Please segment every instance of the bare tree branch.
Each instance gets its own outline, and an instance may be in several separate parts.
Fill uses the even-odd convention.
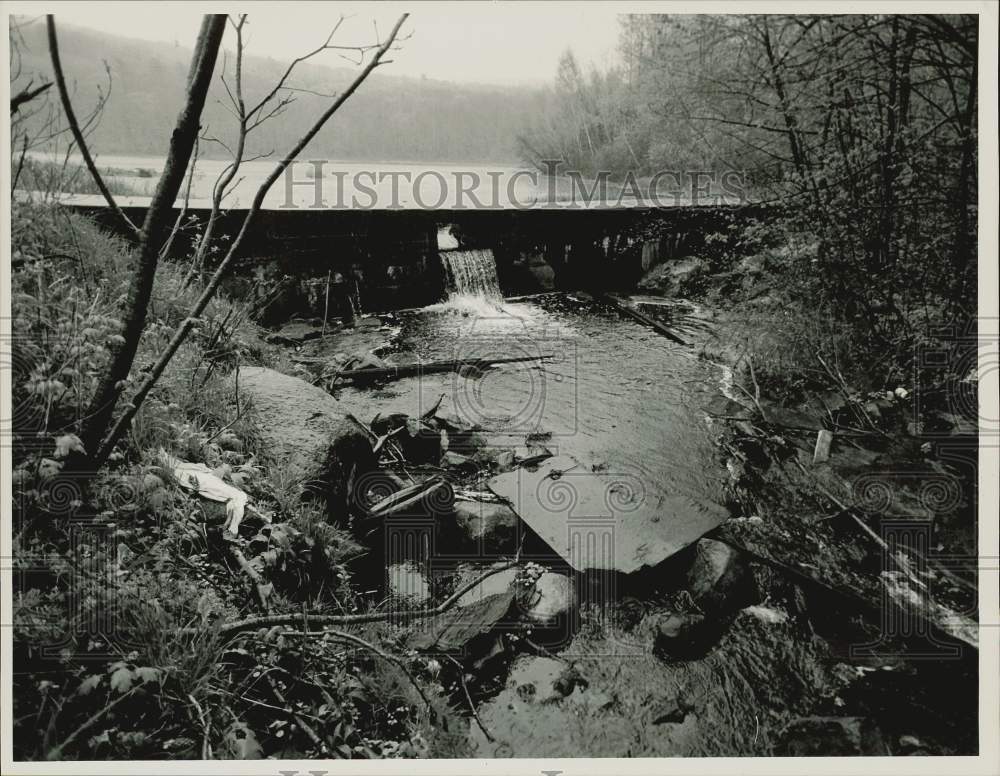
[[[373,56],[368,64],[317,120],[273,170],[258,189],[251,206],[244,219],[240,231],[206,287],[190,311],[188,316],[179,327],[122,414],[96,452],[95,460],[97,467],[104,463],[117,442],[128,429],[134,416],[176,352],[186,339],[197,320],[213,297],[232,261],[238,252],[252,222],[259,211],[268,192],[281,175],[336,112],[354,93],[378,65],[381,59],[391,46],[408,15],[404,13],[400,16],[386,40]]]
[[[49,49],[56,83],[67,121],[87,168],[108,205],[134,240],[142,240],[140,231],[131,221],[120,208],[102,178],[89,151],[88,147],[72,106],[67,89],[60,58],[54,16],[49,13],[46,17]]]
[[[267,103],[271,101],[284,86],[296,66],[301,63],[317,55],[323,51],[328,49],[331,41],[344,21],[345,17],[341,16],[323,44],[312,51],[292,61],[274,88],[256,105],[248,111],[247,117],[251,118],[263,108]]]
[[[31,88],[31,82],[10,100],[10,109],[11,115],[19,110],[22,105],[34,99],[46,91],[52,86],[52,82],[45,83],[34,89]]]

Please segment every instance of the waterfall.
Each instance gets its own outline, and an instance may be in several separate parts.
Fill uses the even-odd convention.
[[[499,286],[495,260],[491,250],[482,248],[481,250],[462,250],[444,251],[439,254],[447,276],[448,289],[450,297],[465,295],[477,296],[485,299],[498,300],[502,298]]]

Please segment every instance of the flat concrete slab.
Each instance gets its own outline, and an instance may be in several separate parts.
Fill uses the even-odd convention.
[[[564,455],[548,459],[531,468],[521,468],[493,477],[488,484],[492,491],[509,502],[521,519],[576,570],[613,570],[628,573],[656,564],[676,553],[728,519],[729,512],[717,503],[701,502],[685,494],[651,496],[643,483],[634,476],[592,470],[570,456]]]

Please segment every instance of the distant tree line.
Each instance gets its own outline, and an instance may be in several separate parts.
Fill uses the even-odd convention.
[[[527,114],[538,106],[539,92],[517,88],[457,84],[379,72],[350,107],[316,137],[305,153],[324,159],[468,162],[517,162],[516,138]],[[75,102],[89,106],[111,88],[99,124],[92,133],[91,144],[97,154],[161,155],[182,102],[190,50],[170,44],[135,40],[66,25],[63,29],[63,56],[67,73],[72,74]],[[328,67],[311,61],[300,67],[285,94],[296,98],[256,132],[248,150],[252,157],[281,147],[307,123],[324,100],[350,83],[354,73],[349,66]],[[21,57],[21,81],[38,83],[52,80],[42,21],[11,18]],[[210,90],[203,114],[203,131],[231,147],[236,141],[228,95],[217,78]],[[248,99],[260,99],[282,75],[288,63],[254,55],[252,45],[245,58],[243,80]],[[228,158],[232,155],[220,144],[201,144],[202,158]],[[226,67],[232,84],[235,53],[220,53],[218,69]],[[316,40],[303,40],[304,49],[322,44],[321,30]],[[341,62],[331,53],[326,61]]]
[[[975,315],[976,284],[978,16],[882,15],[800,16],[796,15],[622,16],[618,66],[584,73],[571,52],[564,53],[542,109],[521,139],[522,156],[532,162],[558,157],[577,170],[650,175],[661,169],[747,170],[756,199],[787,208],[782,226],[808,231],[819,239],[819,255],[798,269],[811,304],[826,305],[862,325],[873,339],[883,343],[903,333]]]

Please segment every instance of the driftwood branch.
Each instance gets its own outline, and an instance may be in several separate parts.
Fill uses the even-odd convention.
[[[455,371],[463,367],[470,367],[474,369],[485,369],[494,364],[515,363],[534,361],[540,361],[553,358],[551,354],[535,356],[465,359],[420,363],[386,367],[375,367],[347,370],[339,370],[333,377],[354,380],[392,380],[416,375],[441,372]]]
[[[101,194],[128,234],[135,240],[141,240],[141,232],[122,210],[107,187],[91,155],[71,102],[65,80],[60,57],[54,15],[48,14],[46,19],[48,42],[56,85],[68,124],[85,164]]]
[[[613,306],[621,312],[639,322],[652,328],[672,341],[685,346],[689,346],[689,344],[678,336],[667,327],[661,323],[633,308],[620,302],[608,294],[601,294],[596,297],[601,301]]]
[[[398,612],[385,612],[348,615],[329,615],[309,614],[309,623],[322,626],[354,625],[391,620],[404,621],[423,619],[444,614],[458,602],[464,594],[473,589],[489,577],[515,567],[519,564],[511,562],[489,570],[476,579],[465,585],[436,607]],[[279,626],[297,627],[302,623],[302,613],[260,616],[231,622],[222,625],[219,632],[221,636],[233,636],[242,631]],[[308,633],[322,633],[322,631]]]

